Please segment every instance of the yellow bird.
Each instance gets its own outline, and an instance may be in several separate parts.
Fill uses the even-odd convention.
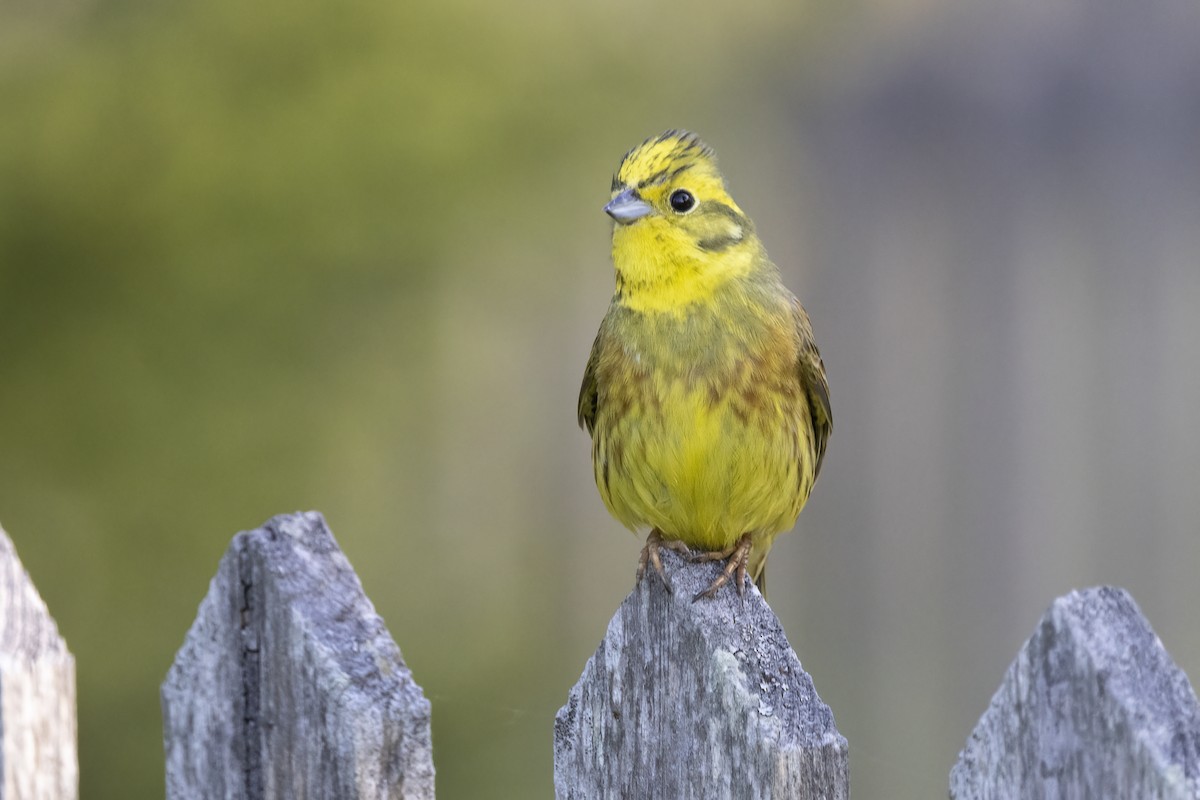
[[[579,423],[591,436],[595,479],[604,503],[615,518],[633,530],[651,528],[637,568],[640,580],[649,561],[669,587],[658,549],[698,550],[695,560],[727,560],[723,573],[694,599],[711,596],[733,577],[741,594],[748,573],[763,588],[766,556],[776,535],[792,528],[818,476],[832,426],[827,381],[806,311],[782,282],[748,218],[729,195],[711,149],[692,133],[670,130],[626,153],[613,180],[611,198],[604,210],[613,218],[612,257],[616,275],[615,292],[591,350],[578,402]]]

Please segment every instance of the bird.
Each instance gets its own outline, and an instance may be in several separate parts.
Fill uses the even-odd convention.
[[[748,576],[765,592],[765,563],[776,535],[793,528],[820,472],[832,428],[828,383],[809,317],[768,256],[751,220],[731,197],[712,149],[694,133],[673,128],[628,150],[618,166],[604,210],[612,220],[612,257],[616,287],[589,354],[578,401],[578,423],[590,436],[595,483],[611,516],[633,531],[650,529],[637,566],[639,583],[650,564],[672,592],[659,552],[674,549],[697,561],[725,561],[723,571],[692,599],[711,598],[732,579],[742,596]]]

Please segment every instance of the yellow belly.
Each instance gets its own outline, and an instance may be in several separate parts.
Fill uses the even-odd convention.
[[[744,533],[751,532],[763,557],[775,533],[792,528],[812,486],[811,431],[801,421],[807,418],[807,408],[796,408],[803,400],[794,396],[766,396],[749,409],[732,394],[715,399],[707,389],[678,382],[656,388],[653,398],[644,398],[627,412],[598,420],[593,450],[597,485],[610,512],[628,528],[655,527],[667,538],[679,539],[692,548],[719,550],[731,546]]]

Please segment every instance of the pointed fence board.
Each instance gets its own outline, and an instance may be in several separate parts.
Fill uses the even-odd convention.
[[[230,544],[162,688],[168,800],[191,798],[331,800],[423,800],[434,797],[429,704],[404,662],[401,655],[319,512],[277,516],[258,529],[238,534]]]
[[[23,567],[8,536],[0,528],[0,772],[0,798],[27,800],[73,800],[78,797],[78,774],[75,683],[75,663],[45,605]]]
[[[710,583],[722,567],[718,564],[691,564],[667,550],[662,559],[675,591],[669,594],[656,574],[648,574],[625,600],[609,624],[607,633],[554,721],[554,783],[558,800],[605,798],[786,798],[843,800],[849,796],[848,747],[787,640],[779,622],[756,589],[749,587],[743,600],[730,585],[714,598],[693,603],[691,597]]]
[[[1200,797],[1200,705],[1185,674],[1178,669],[1128,593],[1119,588],[1103,587],[1072,593],[1055,601],[1014,661],[951,772],[950,796],[956,800],[985,800],[1022,797],[1055,798],[1121,798],[1194,800]]]

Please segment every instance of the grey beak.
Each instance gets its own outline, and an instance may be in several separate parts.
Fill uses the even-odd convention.
[[[639,197],[635,189],[630,188],[623,191],[604,206],[604,211],[620,224],[629,224],[652,213],[654,208]]]

